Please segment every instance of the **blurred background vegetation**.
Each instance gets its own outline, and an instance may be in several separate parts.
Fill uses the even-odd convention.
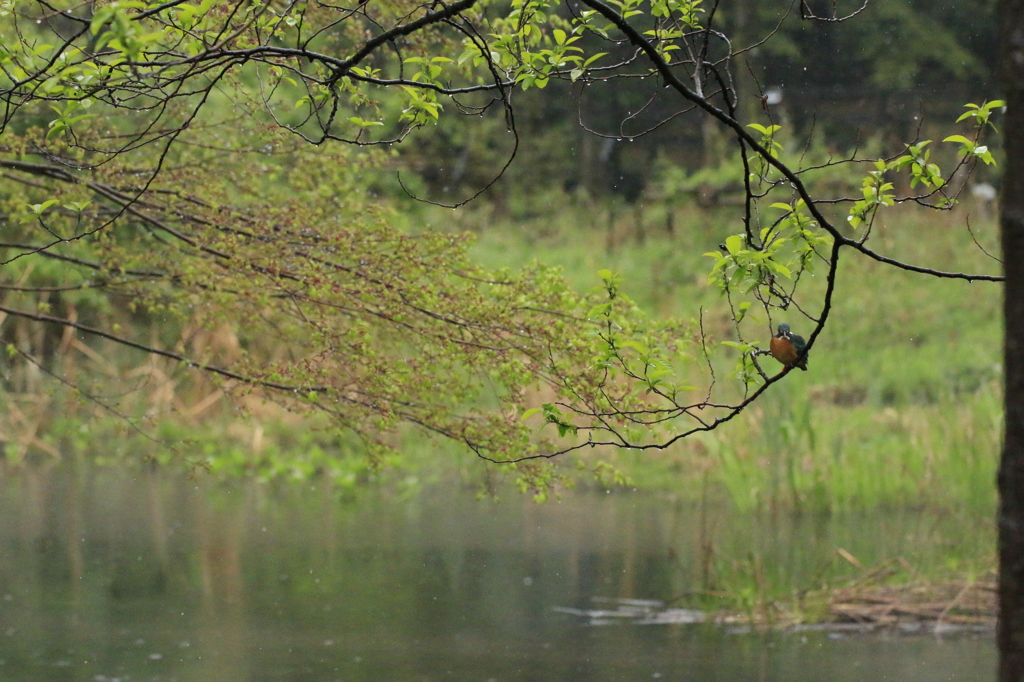
[[[660,452],[598,451],[561,462],[570,473],[582,460],[601,459],[597,480],[580,478],[581,486],[634,485],[697,501],[712,495],[746,509],[841,510],[906,504],[991,511],[995,501],[993,479],[1001,425],[999,287],[932,280],[855,258],[841,266],[837,315],[809,358],[811,371],[790,377],[728,426]],[[546,88],[516,93],[519,148],[514,162],[495,185],[460,211],[412,200],[409,195],[442,203],[461,201],[489,183],[510,155],[513,140],[499,111],[469,118],[453,114],[356,167],[348,175],[349,191],[393,212],[390,219],[411,233],[427,230],[472,234],[472,260],[494,269],[539,262],[557,267],[580,292],[599,284],[598,269],[609,268],[625,278],[624,290],[652,316],[675,316],[703,326],[715,348],[732,334],[722,299],[705,283],[711,261],[702,255],[737,231],[740,193],[735,169],[720,162],[724,136],[691,112],[643,135],[651,123],[672,113],[654,78],[584,88],[553,82]],[[8,466],[52,462],[79,451],[102,463],[144,459],[179,462],[227,476],[245,473],[268,479],[326,476],[346,487],[382,477],[412,487],[455,476],[486,491],[501,474],[449,444],[409,429],[394,438],[398,456],[370,462],[358,438],[255,400],[229,404],[215,384],[166,360],[133,355],[104,342],[9,318],[0,328],[3,343],[43,360],[37,364],[10,353],[4,369],[0,437]],[[742,54],[735,70],[746,120],[782,122],[787,152],[807,165],[859,152],[863,156],[893,154],[913,140],[942,138],[967,102],[994,98],[993,2],[983,0],[939,6],[922,0],[877,0],[870,11],[834,28],[783,18],[775,3],[732,3],[720,20],[739,46],[779,29],[771,40]],[[995,254],[997,171],[981,167],[959,206],[951,212],[923,214],[904,207],[888,211],[874,233],[888,254],[942,269],[983,272],[996,266],[974,241]],[[172,347],[191,344],[231,355],[243,329],[190,329],[188,320],[152,309],[129,310],[90,290],[26,294],[7,289],[3,300],[35,298],[27,307],[129,326]],[[36,259],[4,266],[8,283],[62,285],[62,262]],[[862,171],[843,167],[817,177],[818,190],[855,193]],[[290,172],[291,157],[264,156],[266,187],[246,187],[252,195],[274,195],[277,175]],[[713,357],[719,382],[728,382],[734,357],[722,348]],[[21,196],[0,189],[4,212],[14,215]],[[130,393],[114,395],[112,379],[129,379]]]

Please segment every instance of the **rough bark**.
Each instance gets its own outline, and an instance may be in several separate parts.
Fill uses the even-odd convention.
[[[1024,682],[1024,0],[1001,0],[999,8],[1002,72],[1007,111],[1003,124],[1006,154],[1001,201],[1001,225],[1004,266],[1006,277],[1004,295],[1005,339],[1005,436],[998,478],[999,498],[998,522],[1000,571],[999,586],[1000,615],[997,633],[1000,682]]]

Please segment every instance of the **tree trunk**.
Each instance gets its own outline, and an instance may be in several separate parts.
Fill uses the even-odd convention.
[[[999,620],[997,634],[1000,682],[1024,682],[1024,0],[1000,0],[999,8],[1001,56],[1007,113],[1002,125],[1005,137],[1006,157],[1001,197],[1001,226],[1004,267],[1006,278],[1004,293],[1005,345],[1005,435],[998,477],[999,501],[998,519],[999,583]]]

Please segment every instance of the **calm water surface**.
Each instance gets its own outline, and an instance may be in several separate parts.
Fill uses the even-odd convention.
[[[757,564],[764,581],[809,582],[823,570],[844,571],[831,561],[840,546],[869,565],[892,557],[925,562],[954,545],[969,555],[992,541],[991,532],[972,518],[909,511],[859,516],[782,518],[694,508],[643,493],[578,493],[542,506],[508,494],[500,504],[476,501],[472,490],[432,489],[408,495],[366,490],[353,500],[317,485],[224,484],[145,472],[62,468],[0,476],[0,681],[126,681],[235,682],[278,681],[642,681],[992,680],[995,657],[992,633],[933,635],[809,633],[738,634],[712,625],[595,625],[560,608],[593,609],[623,599],[657,599],[687,607],[686,594],[709,584],[723,589],[733,572]]]

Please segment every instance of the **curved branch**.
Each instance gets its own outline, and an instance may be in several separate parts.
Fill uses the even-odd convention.
[[[293,386],[247,377],[226,369],[197,361],[180,354],[150,346],[115,335],[106,331],[85,325],[72,320],[39,313],[15,309],[0,304],[0,312],[12,316],[39,322],[69,327],[81,332],[108,340],[123,346],[131,348],[153,355],[170,359],[189,367],[198,369],[252,386],[280,391],[293,392],[300,390],[322,393],[330,390],[326,387],[309,387]]]
[[[885,264],[904,270],[928,275],[939,278],[967,280],[969,282],[978,281],[1001,282],[1005,281],[1005,277],[1001,275],[993,275],[951,272],[918,266],[884,256],[873,251],[858,241],[844,238],[841,245],[851,247],[868,257]]]
[[[600,13],[628,37],[630,41],[646,54],[658,72],[673,89],[728,127],[745,144],[752,148],[768,164],[781,173],[796,191],[820,226],[830,234],[836,242],[852,247],[881,262],[908,270],[946,278],[962,279],[968,281],[1004,281],[1001,276],[965,273],[948,273],[908,264],[876,254],[857,242],[844,236],[823,214],[801,178],[791,169],[760,144],[736,119],[712,104],[705,98],[693,91],[675,75],[670,66],[647,39],[621,15],[601,0],[580,0],[585,4]]]

